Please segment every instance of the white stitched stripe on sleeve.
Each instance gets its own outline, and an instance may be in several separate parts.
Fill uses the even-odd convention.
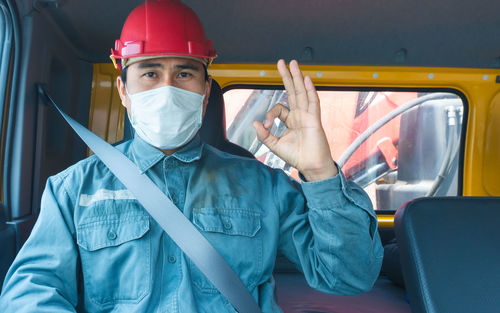
[[[126,189],[121,190],[117,190],[99,189],[95,193],[90,195],[86,194],[80,194],[80,198],[79,205],[82,206],[88,206],[98,201],[107,200],[119,200],[136,199],[136,197]]]

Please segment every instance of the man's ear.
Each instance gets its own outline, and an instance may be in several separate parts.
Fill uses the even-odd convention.
[[[122,80],[121,76],[118,76],[116,80],[116,84],[119,95],[120,96],[122,105],[127,108],[127,104],[128,98],[125,87],[125,83]]]
[[[207,106],[209,100],[211,89],[212,81],[212,77],[210,76],[209,75],[205,85],[205,89],[204,94],[205,96],[203,102],[203,113],[202,117],[204,117],[206,112]]]

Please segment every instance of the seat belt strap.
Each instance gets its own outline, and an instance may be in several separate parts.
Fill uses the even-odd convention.
[[[240,279],[224,259],[197,229],[170,200],[151,180],[146,174],[142,174],[134,163],[118,150],[64,113],[55,103],[43,86],[38,85],[38,92],[54,106],[68,123],[87,145],[120,181],[137,199],[145,209],[218,290],[225,296],[239,313],[261,313],[260,309],[256,302]]]

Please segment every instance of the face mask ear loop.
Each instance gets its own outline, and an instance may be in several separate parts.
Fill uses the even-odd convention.
[[[127,110],[127,114],[130,121],[132,124],[133,119],[132,117],[132,113],[130,109],[130,112],[127,108],[126,112]],[[131,96],[128,91],[126,83],[124,83],[124,88],[125,86],[126,93],[130,100],[131,102]]]
[[[206,95],[210,88],[209,85],[208,80],[206,80],[205,83],[205,90],[203,96],[203,101],[206,97]]]
[[[126,92],[127,95],[130,99],[130,95],[128,91],[126,83],[124,83],[124,85]]]

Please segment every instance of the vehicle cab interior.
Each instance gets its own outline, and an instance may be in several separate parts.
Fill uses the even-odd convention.
[[[217,1],[183,0],[202,20],[206,33],[217,51],[217,57],[207,69],[213,80],[210,96],[200,134],[203,141],[224,152],[258,161],[283,171],[293,179],[301,181],[298,171],[275,155],[258,140],[252,122],[260,119],[277,103],[288,105],[288,98],[276,66],[278,59],[298,61],[304,74],[309,75],[317,88],[321,104],[321,119],[333,158],[346,177],[364,189],[370,198],[378,220],[378,228],[384,247],[384,260],[378,280],[370,291],[354,296],[327,294],[310,288],[299,270],[282,255],[278,255],[274,271],[278,303],[284,312],[404,313],[409,312],[498,312],[500,304],[500,233],[497,228],[500,217],[500,48],[500,1],[453,0],[405,2],[377,1],[242,1]],[[40,210],[40,201],[47,179],[93,153],[45,99],[39,87],[43,87],[64,112],[112,145],[134,138],[134,132],[116,89],[116,77],[120,75],[109,56],[127,16],[142,0],[101,1],[97,0],[0,0],[0,250],[0,286],[17,253],[30,234]],[[285,125],[276,119],[270,131],[277,136],[283,133]]]

